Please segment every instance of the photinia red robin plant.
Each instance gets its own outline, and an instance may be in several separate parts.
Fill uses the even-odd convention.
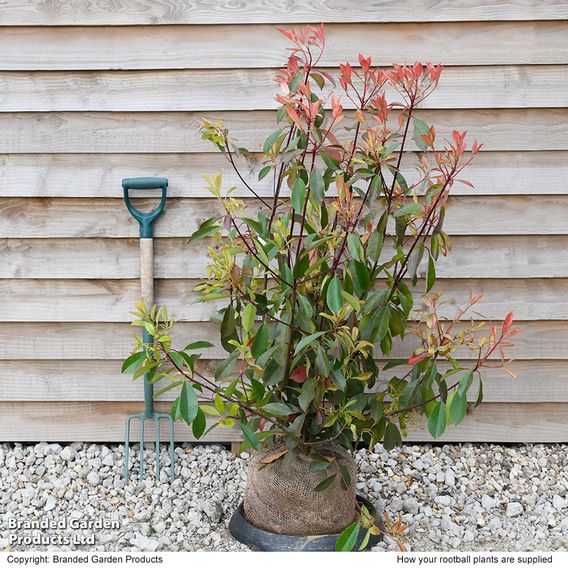
[[[316,461],[324,462],[318,451],[332,441],[350,449],[362,443],[372,448],[379,441],[389,450],[400,443],[410,415],[425,414],[431,436],[440,437],[448,424],[460,424],[468,411],[468,396],[478,375],[476,404],[482,400],[482,368],[507,365],[503,349],[517,332],[510,313],[500,327],[491,325],[484,335],[468,317],[481,296],[467,297],[453,319],[445,320],[436,313],[441,293],[433,293],[437,261],[451,251],[451,239],[442,229],[448,196],[455,183],[472,185],[460,176],[482,147],[475,141],[468,145],[465,132],[453,131],[448,139],[440,139],[434,127],[415,116],[415,110],[437,88],[443,68],[429,63],[383,69],[373,66],[370,57],[359,56],[358,65],[340,64],[339,84],[318,65],[325,46],[324,27],[308,26],[300,30],[279,30],[292,44],[287,64],[277,74],[277,129],[263,142],[258,179],[273,179],[272,198],[266,198],[241,172],[239,161],[259,156],[237,145],[223,123],[203,120],[200,134],[223,153],[254,200],[244,201],[230,196],[234,188],[225,189],[220,173],[206,178],[209,190],[219,203],[219,214],[202,222],[189,241],[192,248],[208,243],[207,279],[197,287],[202,302],[224,301],[218,313],[220,343],[226,354],[210,377],[195,368],[202,349],[214,346],[205,340],[174,350],[170,335],[174,322],[165,311],[138,306],[138,325],[144,325],[154,338],[153,346],[139,345],[126,366],[151,373],[152,380],[171,379],[162,392],[178,386],[181,390],[172,407],[173,416],[191,424],[197,439],[206,431],[205,414],[216,417],[216,425],[241,428],[247,446],[254,448],[283,440],[286,448],[273,459],[293,460],[298,453],[311,453]],[[211,394],[215,404],[198,403],[198,393]],[[475,352],[474,363],[466,364],[461,357],[467,350]],[[417,175],[406,176],[410,162],[415,162]],[[408,356],[392,358],[406,348]]]

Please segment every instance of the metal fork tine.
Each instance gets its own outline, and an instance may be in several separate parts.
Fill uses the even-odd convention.
[[[145,419],[141,417],[140,424],[140,459],[139,478],[141,482],[143,480],[144,472],[144,427]]]
[[[130,433],[131,421],[133,417],[129,416],[126,421],[125,442],[124,466],[124,474],[125,480],[128,480],[129,468],[129,457],[130,437]]]
[[[159,416],[155,419],[156,425],[156,438],[155,449],[156,459],[155,457],[156,463],[156,479],[159,483],[160,479],[160,462],[161,458],[160,453],[160,418]]]
[[[171,480],[174,481],[175,477],[175,467],[174,454],[175,456],[174,449],[174,421],[170,414],[168,418],[170,430],[170,448],[171,470]]]

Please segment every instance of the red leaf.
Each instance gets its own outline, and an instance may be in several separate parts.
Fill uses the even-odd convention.
[[[459,179],[455,181],[457,181],[473,189],[474,189],[474,185],[470,182],[466,180],[462,179]]]
[[[511,327],[513,322],[513,312],[509,312],[506,317],[504,321],[502,327],[502,331],[504,335],[508,332]]]
[[[425,352],[418,355],[413,356],[408,359],[408,364],[410,365],[414,365],[418,363],[428,357],[428,354],[429,353]]]
[[[297,367],[291,374],[289,378],[295,382],[300,384],[305,382],[307,378],[307,375],[305,366],[300,366],[302,367]]]

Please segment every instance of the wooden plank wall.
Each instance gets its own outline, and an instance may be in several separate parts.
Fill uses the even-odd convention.
[[[222,170],[230,183],[237,181],[222,159],[200,140],[195,130],[201,115],[224,118],[244,143],[255,149],[274,121],[273,73],[283,62],[284,43],[274,25],[326,21],[329,48],[323,63],[332,73],[339,62],[355,58],[359,50],[383,64],[430,60],[446,65],[439,90],[419,112],[424,119],[434,121],[442,134],[453,127],[467,130],[486,145],[468,175],[478,188],[456,190],[446,224],[456,243],[452,256],[440,265],[439,274],[452,308],[469,288],[484,292],[483,316],[500,321],[511,307],[524,328],[513,349],[519,378],[515,381],[493,370],[487,374],[486,401],[459,429],[446,432],[444,440],[529,442],[568,441],[568,4],[560,0],[423,0],[311,0],[248,0],[244,2],[197,0],[83,0],[55,2],[12,0],[0,4],[0,351],[0,440],[121,440],[124,414],[140,409],[141,385],[119,374],[120,362],[131,346],[130,308],[139,295],[137,226],[126,213],[120,197],[120,179],[127,176],[162,175],[170,179],[172,200],[157,227],[157,300],[169,305],[180,317],[183,339],[211,334],[210,306],[192,306],[194,281],[202,276],[206,250],[188,251],[185,238],[215,207],[205,192],[201,173]],[[233,431],[213,431],[208,440],[231,441],[238,435]],[[410,433],[411,440],[427,440],[429,435],[419,428]],[[178,439],[191,439],[188,428],[179,427]]]

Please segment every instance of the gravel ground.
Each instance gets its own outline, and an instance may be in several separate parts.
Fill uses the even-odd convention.
[[[151,476],[142,483],[133,480],[126,487],[121,475],[123,447],[88,444],[61,445],[41,443],[33,446],[0,444],[0,550],[49,550],[80,549],[105,551],[248,550],[232,539],[227,530],[229,518],[239,501],[245,484],[247,454],[237,459],[223,446],[176,446],[177,479],[171,485],[167,479],[168,455],[164,447],[162,483],[156,484]],[[408,548],[415,551],[455,550],[516,551],[568,550],[568,458],[566,445],[505,446],[485,444],[438,445],[406,446],[392,452],[385,452],[379,444],[374,453],[358,452],[359,475],[358,489],[393,517],[402,512],[404,520],[410,524]],[[69,525],[97,520],[116,524],[111,528],[10,528],[15,522],[33,520],[65,522]],[[69,544],[37,544],[48,535],[52,538],[75,538],[78,542]],[[10,543],[10,535],[37,539],[35,543]],[[394,542],[384,542],[376,550],[395,550]],[[147,449],[149,464],[153,466],[153,452]],[[91,537],[95,543],[79,541]]]

